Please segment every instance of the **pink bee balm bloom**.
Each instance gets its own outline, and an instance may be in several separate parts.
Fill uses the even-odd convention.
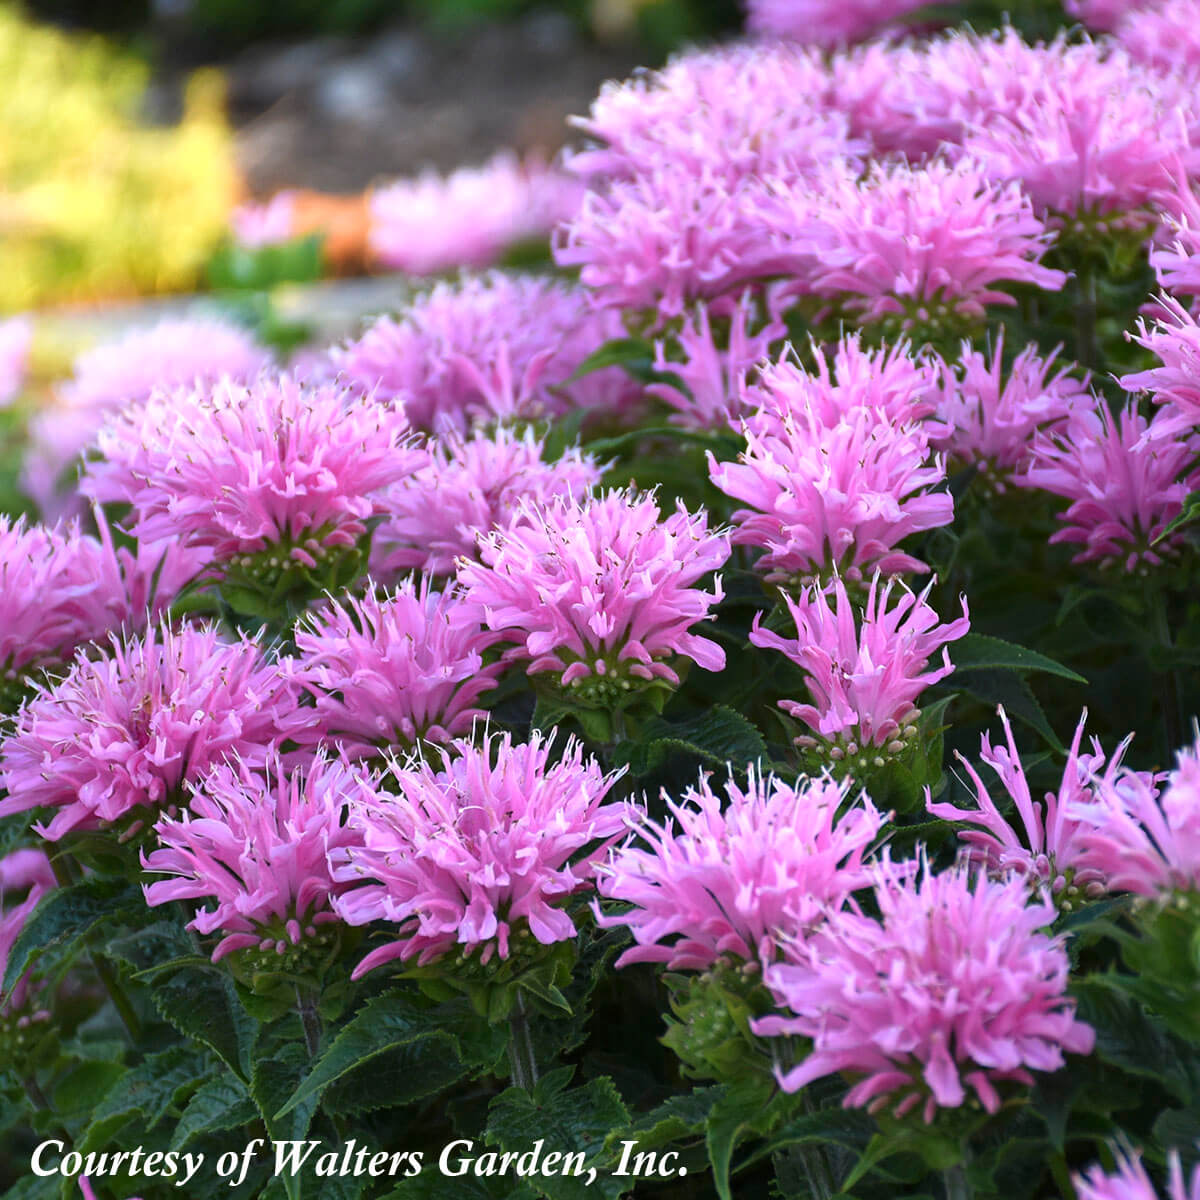
[[[1128,391],[1148,391],[1156,403],[1164,405],[1172,420],[1164,428],[1188,430],[1200,424],[1200,321],[1178,301],[1163,295],[1157,302],[1157,319],[1149,328],[1143,320],[1139,320],[1138,333],[1131,338],[1157,356],[1163,365],[1120,377],[1119,384]]]
[[[114,639],[109,656],[94,659],[80,653],[70,671],[57,683],[39,684],[0,746],[0,784],[8,794],[0,803],[0,817],[45,806],[56,810],[48,825],[36,827],[47,840],[56,841],[73,830],[97,829],[133,816],[138,823],[145,819],[144,809],[169,809],[184,802],[183,788],[228,754],[237,754],[253,765],[261,763],[294,705],[293,689],[253,641],[223,642],[214,628],[188,627],[174,633],[166,626],[126,640]]]
[[[382,599],[370,590],[364,597],[336,600],[306,617],[295,633],[297,655],[286,667],[300,688],[314,697],[315,709],[299,708],[295,716],[301,727],[291,736],[302,744],[330,739],[348,758],[370,758],[389,746],[412,747],[419,739],[442,742],[470,730],[475,719],[485,714],[476,706],[481,695],[496,686],[500,664],[484,665],[483,654],[497,638],[461,615],[458,594],[433,590],[428,579],[409,579]]]
[[[344,762],[318,755],[306,770],[286,769],[275,755],[267,758],[257,774],[243,761],[219,764],[200,780],[187,786],[190,794],[185,811],[159,820],[155,827],[158,845],[148,854],[141,852],[144,871],[169,877],[144,885],[146,902],[151,907],[179,900],[215,900],[214,905],[198,909],[188,926],[201,934],[224,933],[211,954],[214,962],[234,951],[253,947],[279,957],[280,969],[295,969],[293,950],[317,936],[319,926],[337,921],[330,898],[345,887],[332,878],[327,856],[357,843],[356,832],[342,821],[348,806],[357,799],[373,800],[376,792]]]
[[[670,661],[681,656],[712,672],[724,669],[725,653],[716,643],[689,631],[723,598],[719,577],[710,593],[692,585],[724,564],[731,550],[727,533],[709,530],[706,513],[692,514],[681,504],[664,519],[653,496],[637,496],[633,491],[612,491],[599,499],[555,498],[539,507],[523,502],[519,522],[480,537],[480,562],[463,561],[459,571],[468,613],[479,614],[484,624],[514,644],[513,657],[527,658],[529,674],[551,673],[562,686],[594,702],[606,704],[657,678],[676,686],[680,680]]]
[[[7,407],[17,395],[24,382],[28,356],[34,328],[29,318],[17,317],[0,322],[0,409]]]
[[[617,967],[637,962],[662,962],[671,970],[707,970],[724,954],[765,965],[778,958],[780,942],[807,933],[828,911],[840,908],[852,892],[871,883],[862,858],[887,820],[867,798],[838,816],[851,785],[824,777],[790,785],[752,771],[744,791],[731,780],[725,784],[726,802],[712,790],[707,774],[677,802],[664,795],[670,815],[663,824],[644,817],[634,834],[600,870],[598,889],[602,896],[634,906],[630,911],[596,918],[600,927],[628,926],[637,944],[620,956]]]
[[[675,337],[682,362],[667,356],[677,352],[664,340],[655,341],[655,370],[675,374],[687,390],[666,383],[652,384],[646,391],[672,408],[671,423],[695,429],[725,429],[734,423],[734,418],[746,411],[746,374],[767,356],[772,342],[786,335],[786,325],[775,320],[764,322],[756,332],[751,332],[757,307],[750,292],[745,293],[728,319],[727,337],[714,338],[713,321],[705,304],[698,304],[686,317]]]
[[[1105,32],[1113,30],[1127,14],[1152,5],[1156,0],[1063,0],[1063,7],[1068,14],[1095,30]]]
[[[254,377],[269,361],[268,353],[244,329],[215,318],[180,318],[164,320],[153,326],[138,328],[82,354],[75,362],[73,377],[59,389],[56,403],[38,413],[30,423],[30,443],[22,483],[44,512],[62,505],[55,497],[62,474],[91,442],[109,416],[125,405],[146,401],[154,391],[174,389],[213,382],[222,377],[243,381]]]
[[[0,859],[0,978],[4,974],[13,946],[29,918],[41,899],[57,885],[48,857],[41,849],[23,848],[11,852]],[[43,1010],[30,1012],[33,985],[27,973],[21,977],[7,995],[0,993],[0,1019],[15,1017],[18,1027],[49,1018],[49,1013]]]
[[[1075,806],[1094,800],[1097,788],[1112,786],[1119,774],[1124,753],[1133,735],[1126,738],[1107,761],[1096,738],[1092,740],[1092,752],[1080,752],[1086,713],[1079,720],[1057,792],[1046,792],[1042,804],[1033,800],[1007,715],[1002,707],[999,711],[1007,746],[994,747],[985,733],[979,758],[992,768],[1016,810],[1019,825],[1004,818],[972,764],[958,755],[974,789],[975,808],[960,808],[948,802],[932,803],[926,788],[927,809],[934,817],[971,826],[959,833],[969,858],[997,874],[1016,873],[1045,886],[1066,911],[1072,908],[1081,894],[1092,900],[1105,892],[1106,877],[1089,865],[1081,836],[1087,828],[1074,813]]]
[[[1014,304],[1002,286],[1021,283],[1058,291],[1067,276],[1039,263],[1052,237],[1017,184],[995,184],[981,166],[966,159],[954,166],[938,159],[918,168],[902,162],[874,165],[863,179],[847,170],[829,170],[815,193],[801,196],[791,265],[814,295],[842,300],[849,311],[868,321],[885,321],[935,334],[945,325],[984,319],[987,304]],[[787,207],[783,204],[772,219],[777,223]]]
[[[552,765],[549,742],[536,734],[528,744],[513,744],[510,736],[489,735],[480,748],[464,742],[438,751],[440,766],[417,758],[404,765],[393,762],[387,780],[388,791],[352,804],[351,824],[363,844],[330,852],[334,880],[351,887],[333,900],[336,911],[352,926],[384,921],[398,926],[395,939],[369,953],[355,968],[354,978],[397,958],[425,964],[459,947],[463,956],[478,952],[481,964],[523,949],[519,938],[526,932],[543,947],[575,936],[575,924],[561,906],[569,897],[592,888],[598,858],[632,819],[628,805],[604,802],[616,776],[606,776],[573,739]]]
[[[261,564],[263,570],[278,572],[292,564],[306,569],[356,547],[370,517],[382,514],[381,491],[410,473],[425,457],[413,444],[402,411],[349,396],[333,386],[308,387],[289,377],[262,377],[247,386],[224,381],[211,388],[176,394],[158,393],[143,407],[130,409],[107,426],[97,441],[104,458],[88,465],[84,492],[101,501],[129,501],[134,534],[147,543],[176,538],[210,550],[216,562],[253,568],[254,556],[268,550],[275,560]]]
[[[1085,384],[1073,378],[1065,367],[1052,370],[1057,351],[1041,358],[1034,345],[1027,346],[1014,360],[1005,377],[1003,362],[1003,332],[999,333],[990,360],[964,340],[959,361],[945,367],[937,416],[946,432],[932,434],[931,441],[959,465],[974,466],[997,493],[1004,493],[1013,474],[1030,465],[1036,435],[1060,429],[1069,416],[1093,403]]]
[[[883,31],[901,22],[910,14],[926,6],[921,0],[746,0],[748,30],[761,35],[788,38],[825,47],[832,47],[857,42]]]
[[[1197,28],[1194,0],[1159,0],[1141,7],[1133,7],[1122,16],[1114,31],[1114,36],[1133,59],[1163,73],[1178,72],[1182,75],[1194,77],[1200,70],[1200,32]]]
[[[399,318],[382,317],[355,341],[333,352],[343,383],[378,400],[401,402],[415,428],[464,431],[471,425],[560,415],[576,407],[601,410],[626,408],[632,397],[631,383],[620,368],[605,368],[571,383],[570,378],[586,357],[606,342],[625,333],[618,314],[595,311],[582,289],[550,279],[493,272],[453,284],[441,283],[415,301]]]
[[[1070,814],[1085,827],[1080,836],[1088,865],[1106,878],[1109,889],[1150,897],[1164,896],[1173,891],[1195,891],[1200,888],[1200,741],[1178,753],[1176,769],[1170,773],[1161,789],[1162,776],[1126,771],[1098,783],[1090,800],[1085,799],[1074,805]]]
[[[1117,1157],[1117,1171],[1111,1174],[1105,1173],[1100,1166],[1095,1166],[1085,1173],[1074,1176],[1074,1182],[1078,1200],[1159,1200],[1158,1194],[1138,1156],[1119,1153]],[[1193,1168],[1190,1182],[1186,1182],[1178,1152],[1173,1151],[1168,1155],[1169,1173],[1167,1200],[1200,1200],[1200,1166]]]
[[[558,496],[586,497],[598,485],[602,472],[593,457],[572,446],[553,462],[544,460],[544,443],[528,428],[522,435],[502,427],[489,434],[479,430],[469,437],[451,433],[431,443],[428,462],[386,492],[382,501],[387,514],[374,533],[371,558],[376,571],[385,577],[415,568],[441,575],[452,575],[460,557],[476,558],[478,535],[510,525],[517,518],[523,500],[537,507]]]
[[[1188,178],[1175,180],[1169,192],[1158,199],[1166,210],[1163,216],[1163,222],[1156,236],[1157,247],[1151,251],[1150,260],[1160,286],[1175,297],[1200,298],[1200,197]]]
[[[230,216],[231,231],[236,244],[251,249],[256,249],[285,242],[294,236],[293,227],[295,200],[295,194],[287,190],[276,193],[268,202],[257,204],[245,204],[234,209]]]
[[[782,1088],[792,1092],[830,1074],[845,1073],[856,1080],[844,1099],[845,1107],[891,1108],[899,1117],[921,1104],[926,1124],[940,1109],[962,1107],[970,1087],[987,1112],[996,1113],[1002,1102],[996,1085],[1006,1082],[1033,1085],[1032,1071],[1052,1072],[1064,1067],[1064,1053],[1090,1054],[1094,1043],[1094,1030],[1076,1019],[1074,1002],[1068,997],[1069,961],[1062,939],[1042,932],[1057,916],[1049,900],[1031,900],[1026,883],[1018,878],[996,881],[961,867],[935,876],[927,867],[916,876],[886,862],[878,866],[875,893],[879,918],[848,910],[833,913],[793,950],[795,962],[768,967],[764,979],[787,1014],[754,1020],[751,1027],[762,1036],[793,1035],[813,1039],[808,1057],[779,1075]]]
[[[837,760],[862,754],[861,768],[876,755],[902,753],[921,713],[914,703],[924,689],[953,673],[946,645],[970,631],[966,598],[962,598],[963,617],[942,625],[926,599],[933,582],[919,595],[904,588],[896,603],[888,607],[895,580],[882,585],[876,573],[859,616],[840,579],[835,578],[831,587],[809,586],[796,599],[783,595],[797,629],[797,638],[785,638],[760,627],[760,614],[756,614],[749,640],[756,646],[778,650],[806,672],[812,704],[783,699],[779,707],[807,725],[822,739],[835,744],[831,756]],[[941,665],[927,670],[937,650],[941,649]],[[815,740],[806,736],[798,744],[811,746]]]
[[[385,266],[417,275],[430,275],[460,267],[481,268],[493,265],[510,246],[525,240],[546,237],[558,220],[568,217],[578,205],[581,190],[576,182],[536,160],[520,161],[512,153],[501,153],[481,167],[460,169],[445,177],[431,171],[375,190],[370,199],[370,247],[375,258]]]
[[[1096,400],[1094,407],[1074,412],[1063,429],[1034,443],[1033,462],[1024,475],[1024,483],[1069,499],[1072,503],[1059,518],[1066,524],[1049,539],[1083,546],[1074,563],[1097,562],[1103,567],[1120,564],[1126,572],[1158,566],[1179,552],[1179,541],[1173,538],[1155,545],[1155,541],[1180,512],[1184,499],[1200,477],[1194,470],[1182,481],[1178,477],[1195,462],[1198,439],[1180,434],[1169,414],[1158,414],[1148,422],[1131,403],[1114,417],[1103,400]]]

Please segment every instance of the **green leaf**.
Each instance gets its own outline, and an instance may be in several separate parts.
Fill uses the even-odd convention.
[[[123,880],[92,877],[73,885],[48,892],[26,922],[10,953],[0,990],[7,993],[36,959],[53,948],[77,946],[101,923],[112,925],[129,915],[143,916],[146,910],[140,887]]]
[[[24,1176],[3,1194],[2,1200],[59,1200],[61,1180],[57,1175],[42,1177],[30,1173]]]
[[[395,1047],[356,1066],[326,1089],[320,1099],[324,1110],[334,1115],[352,1115],[412,1103],[444,1090],[469,1073],[471,1067],[456,1053],[452,1038],[440,1032],[433,1036]]]
[[[732,1157],[737,1146],[745,1137],[769,1131],[782,1094],[775,1092],[769,1080],[751,1076],[737,1081],[724,1091],[715,1102],[707,1124],[706,1142],[716,1190],[722,1200],[733,1200],[730,1181]],[[784,1096],[781,1103],[790,1103],[793,1098]]]
[[[104,949],[108,957],[126,964],[135,972],[147,970],[171,961],[178,961],[195,953],[195,948],[182,922],[160,921],[109,940]]]
[[[261,1116],[269,1138],[273,1141],[300,1141],[305,1138],[316,1109],[316,1098],[310,1098],[287,1108],[288,1120],[277,1112],[289,1096],[293,1095],[309,1061],[307,1047],[297,1042],[285,1044],[276,1055],[256,1061],[250,1085],[250,1094]],[[288,1197],[294,1200],[301,1195],[301,1175],[285,1173],[279,1177]]]
[[[616,365],[629,370],[651,370],[655,354],[652,345],[643,339],[632,337],[610,339],[592,352],[579,364],[566,383],[572,383],[596,371]]]
[[[213,967],[187,967],[177,971],[167,979],[155,981],[152,991],[153,1002],[161,1015],[181,1033],[206,1045],[241,1079],[246,1080],[250,1074],[250,1052],[256,1032],[256,1024],[238,1000],[232,981]]]
[[[623,1140],[636,1140],[639,1151],[651,1150],[685,1137],[702,1135],[713,1106],[725,1090],[722,1084],[695,1089],[684,1095],[673,1096],[662,1104],[642,1115],[625,1128],[612,1131],[606,1140],[606,1149],[611,1153]]]
[[[1065,755],[1066,749],[1049,723],[1041,706],[1026,680],[1013,672],[998,670],[981,670],[955,679],[960,691],[992,708],[1002,706],[1009,715],[1036,731],[1055,752]]]
[[[670,757],[680,753],[720,767],[731,765],[737,770],[766,757],[766,743],[758,729],[737,712],[722,705],[716,705],[698,716],[677,723],[655,718],[645,724],[637,741],[622,743],[613,752],[614,765],[628,764],[634,776],[644,775],[662,768]]]
[[[1086,684],[1087,680],[1074,671],[1048,657],[1030,649],[987,635],[972,632],[955,642],[951,654],[957,675],[974,670],[1008,670],[1020,672],[1043,672],[1078,683]]]
[[[543,1076],[531,1093],[519,1087],[511,1087],[491,1101],[485,1137],[488,1143],[507,1151],[527,1152],[540,1138],[546,1153],[583,1154],[583,1174],[537,1176],[536,1188],[550,1200],[595,1200],[596,1196],[617,1197],[635,1181],[600,1173],[598,1167],[608,1135],[615,1128],[627,1125],[630,1117],[611,1079],[602,1076],[577,1087],[569,1087],[574,1068],[566,1067]]]
[[[468,1174],[460,1178],[444,1174],[435,1165],[425,1164],[420,1174],[401,1181],[394,1189],[386,1193],[380,1200],[536,1200],[537,1194],[524,1182],[516,1182],[507,1176],[475,1176]]]
[[[741,1170],[789,1146],[810,1144],[825,1145],[835,1143],[862,1154],[876,1130],[876,1123],[865,1113],[858,1110],[849,1110],[837,1106],[810,1113],[803,1113],[790,1120],[762,1146],[737,1167]]]
[[[94,1059],[78,1063],[66,1072],[55,1084],[52,1098],[55,1111],[62,1116],[70,1117],[75,1114],[91,1114],[128,1069],[122,1062],[110,1060]]]
[[[1155,538],[1153,543],[1155,546],[1176,532],[1200,520],[1200,492],[1191,492],[1185,498],[1180,512],[1174,520]]]
[[[171,1143],[171,1150],[181,1150],[197,1137],[209,1134],[242,1127],[256,1118],[256,1108],[244,1084],[232,1073],[224,1073],[218,1077],[207,1081],[191,1096],[176,1126]]]

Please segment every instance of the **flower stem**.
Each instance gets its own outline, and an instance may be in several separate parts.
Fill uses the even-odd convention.
[[[1076,356],[1080,365],[1092,371],[1098,370],[1100,356],[1096,337],[1097,295],[1095,270],[1089,265],[1079,267],[1076,282],[1077,297],[1076,316]]]
[[[946,1200],[971,1200],[973,1193],[967,1175],[965,1163],[960,1163],[944,1169],[943,1176]]]
[[[321,1021],[314,993],[302,990],[298,984],[296,988],[297,1011],[303,1027],[307,1051],[311,1057],[316,1057],[322,1034]]]
[[[531,1093],[539,1078],[523,992],[518,991],[516,1001],[509,1019],[509,1039],[508,1050],[513,1084]]]
[[[1182,745],[1184,723],[1181,706],[1181,693],[1178,670],[1172,666],[1162,672],[1163,688],[1162,703],[1168,755]],[[1150,599],[1153,637],[1169,658],[1173,646],[1164,588],[1155,584],[1151,586]]]

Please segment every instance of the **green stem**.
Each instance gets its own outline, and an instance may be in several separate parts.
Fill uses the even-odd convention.
[[[946,1200],[972,1200],[973,1193],[967,1175],[965,1163],[960,1163],[944,1169],[943,1176]]]
[[[527,1011],[523,993],[518,990],[516,1001],[509,1020],[509,1039],[508,1050],[513,1084],[531,1093],[539,1078]]]
[[[322,1034],[321,1021],[314,994],[308,991],[302,990],[298,984],[296,990],[297,1010],[303,1027],[306,1045],[310,1057],[315,1057],[319,1048]]]
[[[1098,370],[1100,357],[1096,336],[1097,300],[1095,272],[1089,264],[1079,267],[1076,282],[1078,300],[1076,308],[1076,319],[1077,361],[1092,372]]]
[[[1162,702],[1168,753],[1172,753],[1182,745],[1184,721],[1182,710],[1179,673],[1176,667],[1169,667],[1161,675],[1164,684]],[[1165,590],[1156,584],[1151,584],[1150,603],[1154,638],[1169,657],[1173,647]]]

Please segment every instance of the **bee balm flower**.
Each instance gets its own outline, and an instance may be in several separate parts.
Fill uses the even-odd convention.
[[[1095,1166],[1085,1173],[1075,1176],[1074,1181],[1078,1200],[1160,1200],[1158,1195],[1138,1155],[1117,1154],[1117,1172],[1108,1174],[1099,1166]],[[1200,1200],[1200,1166],[1194,1167],[1190,1180],[1186,1182],[1178,1152],[1173,1151],[1168,1155],[1169,1173],[1167,1200]]]

